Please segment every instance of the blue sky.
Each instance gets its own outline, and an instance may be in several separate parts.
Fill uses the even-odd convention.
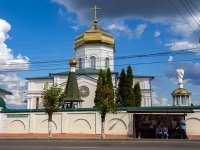
[[[116,47],[115,60],[115,71],[120,73],[121,69],[131,65],[133,70],[134,75],[156,76],[152,82],[154,105],[172,105],[171,93],[178,88],[176,69],[182,68],[186,71],[183,80],[184,84],[184,88],[193,93],[191,97],[193,105],[200,105],[200,97],[199,87],[200,81],[199,77],[200,73],[199,49],[200,25],[200,1],[196,0],[179,0],[175,1],[171,0],[108,0],[38,0],[0,0],[0,87],[13,92],[14,96],[6,98],[7,104],[13,108],[26,107],[21,101],[25,98],[22,92],[24,89],[23,79],[31,77],[35,77],[46,76],[50,73],[60,72],[69,70],[68,60],[72,57],[72,47],[76,36],[86,30],[93,25],[93,19],[94,13],[90,8],[96,5],[102,9],[97,12],[98,25],[114,35]]]

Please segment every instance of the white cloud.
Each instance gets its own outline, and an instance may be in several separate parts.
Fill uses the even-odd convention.
[[[157,99],[157,94],[154,92],[152,92],[152,105],[155,106],[160,106],[160,103]]]
[[[155,31],[154,37],[156,37],[160,36],[160,32],[159,31]]]
[[[11,28],[10,24],[9,24],[4,20],[0,19],[0,43],[6,42],[4,41],[9,38],[9,35],[7,33]]]
[[[165,98],[161,98],[161,106],[170,106],[170,104],[169,104],[167,99]]]
[[[129,41],[130,40],[133,38],[134,33],[133,32],[128,26],[124,25],[124,23],[123,22],[119,22],[114,24],[112,24],[107,26],[106,29],[111,31],[113,35],[114,34],[116,36],[120,36],[121,34],[127,36]]]
[[[60,7],[58,13],[60,14],[58,15],[65,16],[65,13]]]
[[[116,24],[112,24],[108,26],[107,29],[112,30],[118,30],[122,31],[126,29],[124,26],[121,26]]]
[[[79,28],[78,24],[77,26],[70,27],[75,31],[77,31]]]
[[[0,64],[0,71],[4,71],[17,70],[17,69],[22,70],[27,70],[29,67],[28,63],[29,59],[29,58],[20,54],[15,58],[13,54],[11,48],[10,50],[4,42],[9,36],[7,32],[11,29],[11,26],[4,20],[0,19],[0,57],[1,55]]]
[[[154,92],[152,92],[152,105],[155,106],[170,106],[170,105],[167,99],[165,98],[161,98],[160,102],[158,99],[157,101],[157,94]]]
[[[193,52],[198,52],[200,47],[199,44],[200,43],[191,43],[188,41],[176,41],[178,42],[174,42],[165,44],[165,46],[170,47],[170,50],[174,51],[183,50],[187,50]]]
[[[0,87],[7,90],[12,92],[14,94],[10,96],[6,96],[6,103],[9,104],[19,105],[21,104],[22,92],[22,83],[21,85],[22,79],[17,76],[15,72],[11,72],[9,71],[14,71],[25,70],[29,69],[29,58],[20,54],[19,54],[15,57],[13,54],[11,49],[7,47],[8,46],[4,43],[9,37],[8,32],[11,28],[10,24],[8,23],[4,20],[0,19]]]
[[[172,55],[171,57],[170,55],[168,61],[172,61],[173,59]]]
[[[189,38],[190,36],[194,36],[195,33],[193,32],[196,31],[199,29],[198,23],[197,25],[196,22],[194,22],[190,17],[190,19],[188,18],[189,25],[185,23],[179,23],[173,22],[172,26],[170,28],[171,32],[177,35],[180,35],[186,38]]]
[[[139,24],[141,25],[137,25],[137,27],[135,31],[136,36],[137,38],[141,37],[142,34],[147,27],[147,25],[145,24]]]

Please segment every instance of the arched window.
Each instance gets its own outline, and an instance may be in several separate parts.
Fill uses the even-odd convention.
[[[96,68],[96,59],[93,55],[91,58],[91,68]]]
[[[79,58],[79,69],[82,69],[82,58]]]
[[[105,69],[108,69],[109,65],[109,60],[108,56],[105,60]]]

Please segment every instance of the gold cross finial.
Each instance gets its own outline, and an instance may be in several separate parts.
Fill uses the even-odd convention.
[[[96,10],[100,10],[102,8],[97,8],[96,4],[94,7],[95,8],[89,8],[93,10],[94,10],[94,21],[98,22],[97,21]]]

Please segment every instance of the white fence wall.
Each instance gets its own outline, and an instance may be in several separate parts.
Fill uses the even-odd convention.
[[[68,133],[89,134],[101,134],[101,118],[98,112],[59,112],[53,114],[53,123],[52,127],[53,129],[53,133]],[[44,113],[0,113],[0,133],[47,133],[48,125],[48,116]],[[105,133],[108,134],[132,135],[133,123],[132,114],[125,112],[120,112],[116,114],[107,114],[105,124]],[[186,115],[187,130],[188,135],[200,135],[200,110],[194,112]]]

